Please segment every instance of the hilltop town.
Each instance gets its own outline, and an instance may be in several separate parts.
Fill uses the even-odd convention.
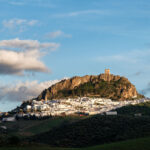
[[[69,99],[54,100],[48,101],[43,100],[41,101],[33,100],[30,105],[25,105],[27,106],[23,108],[18,112],[17,113],[17,117],[21,118],[24,117],[39,117],[54,116],[73,115],[77,114],[80,115],[89,115],[102,114],[106,112],[110,112],[112,110],[128,105],[133,105],[150,101],[149,99],[139,99],[124,101],[113,101],[110,99],[99,98],[95,98],[81,97],[83,98]],[[112,114],[114,114],[113,111]]]
[[[106,69],[104,74],[101,74],[97,76],[93,76],[75,77],[68,79],[63,80],[53,85],[49,88],[43,91],[36,99],[28,100],[22,103],[22,105],[11,111],[11,115],[12,113],[14,118],[34,118],[34,117],[38,118],[54,116],[80,115],[88,115],[103,114],[124,106],[129,105],[133,105],[149,101],[150,100],[143,97],[145,96],[140,95],[136,90],[135,86],[130,83],[125,77],[116,76],[111,74],[109,69]],[[117,115],[117,112],[111,112],[110,114]],[[3,120],[10,120],[7,117]]]
[[[20,145],[33,144],[44,144],[54,146],[86,146],[87,144],[91,145],[95,143],[95,139],[99,139],[97,143],[109,142],[120,140],[120,137],[125,140],[139,136],[141,137],[149,132],[149,127],[150,121],[149,117],[150,113],[149,109],[150,105],[150,99],[145,97],[137,92],[135,86],[126,78],[110,74],[110,70],[106,69],[104,74],[96,76],[75,77],[68,79],[62,80],[59,82],[46,89],[36,98],[22,102],[22,104],[18,107],[9,112],[4,113],[0,113],[0,132],[3,136],[1,141],[2,145],[7,145],[7,141],[14,142],[14,138]],[[140,129],[144,129],[145,133]],[[18,134],[21,138],[17,138]],[[25,140],[21,140],[23,136]],[[100,140],[104,138],[104,141]]]

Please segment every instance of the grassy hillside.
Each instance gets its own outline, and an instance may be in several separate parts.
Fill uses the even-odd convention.
[[[147,103],[142,103],[135,105],[131,105],[122,107],[118,109],[115,110],[118,112],[118,114],[123,115],[132,115],[133,116],[135,114],[140,113],[145,116],[150,116],[150,102],[145,102]]]
[[[139,137],[150,136],[150,118],[148,117],[138,117],[138,118],[127,116],[104,116],[98,115],[96,116],[90,117],[86,119],[70,124],[61,126],[60,127],[45,133],[34,136],[31,141],[37,143],[42,143],[51,145],[55,146],[66,147],[82,147],[113,142],[136,138]]]
[[[119,142],[117,142],[109,144],[99,145],[91,147],[81,148],[58,148],[54,147],[42,146],[38,147],[40,146],[34,147],[36,146],[24,147],[4,147],[2,148],[1,146],[0,150],[27,150],[25,149],[32,150],[150,150],[150,137],[146,137],[148,138],[142,138],[130,140]]]
[[[108,150],[112,147],[112,149],[116,149],[121,147],[127,150],[130,146],[134,149],[141,147],[137,146],[136,140],[131,141],[129,139],[131,139],[150,136],[150,103],[142,103],[134,106],[127,106],[120,108],[117,110],[119,114],[118,116],[102,116],[100,115],[84,117],[79,117],[75,116],[69,117],[57,117],[51,118],[44,120],[20,120],[16,122],[8,122],[0,124],[5,125],[8,129],[7,133],[0,134],[0,142],[4,143],[5,145],[9,143],[25,144],[26,145],[30,144],[35,145],[40,144],[48,145],[56,147],[84,147],[97,145],[101,144],[105,144],[100,146],[90,147],[87,149],[98,149],[100,148]],[[139,142],[143,142],[150,140],[150,138],[146,138],[137,140],[139,144]],[[142,117],[134,117],[134,113],[143,113]],[[54,148],[50,148],[44,146],[42,149],[54,149]],[[148,143],[142,147],[148,148]],[[63,148],[55,148],[61,150]],[[19,137],[16,140],[15,136]],[[26,143],[22,143],[23,140]],[[118,141],[126,141],[122,142],[118,142]],[[111,144],[106,144],[107,143],[113,143]],[[26,140],[23,139],[26,138]],[[127,141],[124,140],[129,140]]]
[[[17,137],[22,138],[32,136],[41,133],[49,131],[57,127],[70,123],[75,122],[81,119],[84,119],[84,117],[72,116],[73,117],[69,116],[65,117],[56,117],[43,120],[24,120],[22,119],[15,122],[5,122],[0,124],[1,126],[5,126],[9,129],[6,132],[6,133],[1,134],[0,137],[0,139],[4,134],[5,138],[12,136],[19,136]]]
[[[150,150],[150,137],[146,137],[148,138],[142,138],[131,140],[124,141],[120,142],[117,142],[109,144],[100,145],[92,147],[84,148],[87,150]]]

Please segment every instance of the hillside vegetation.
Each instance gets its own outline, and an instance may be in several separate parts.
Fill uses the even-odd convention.
[[[93,147],[79,148],[62,148],[46,146],[42,145],[44,146],[34,146],[36,145],[32,146],[14,147],[10,146],[6,147],[1,147],[0,150],[28,150],[26,149],[31,150],[150,150],[150,137],[146,137],[148,138],[143,138],[135,139],[119,142],[112,143],[108,144],[92,146]]]
[[[74,77],[70,79],[64,80],[63,80],[59,82],[45,90],[39,95],[37,99],[41,100],[42,99],[56,99],[60,98],[77,97],[89,96],[90,97],[98,97],[109,98],[114,100],[118,100],[133,99],[131,98],[136,97],[138,98],[143,97],[142,95],[138,94],[134,85],[130,83],[130,82],[127,78],[113,75],[112,74],[110,75],[101,74],[97,76],[92,76]]]
[[[49,131],[54,130],[57,126],[57,128],[66,124],[68,124],[79,121],[80,119],[84,119],[85,117],[72,116],[68,116],[66,117],[56,117],[47,119],[43,119],[39,120],[38,119],[34,120],[26,119],[28,120],[21,119],[17,121],[13,122],[5,122],[1,123],[1,126],[6,126],[7,128],[7,130],[2,130],[0,127],[0,146],[4,146],[9,145],[11,146],[13,142],[13,145],[18,145],[22,144],[24,145],[24,143],[23,143],[25,138],[28,138],[34,135],[35,135]]]
[[[136,105],[132,105],[126,106],[116,109],[116,111],[119,113],[117,114],[124,115],[132,115],[132,116],[136,114],[141,114],[143,116],[150,116],[150,102],[145,102],[147,103],[141,103]]]
[[[17,121],[13,122],[3,122],[2,121],[1,126],[6,126],[8,129],[5,135],[6,136],[10,136],[12,135],[20,137],[18,138],[26,137],[34,135],[48,131],[52,130],[54,128],[61,126],[65,124],[73,123],[85,118],[86,117],[72,116],[67,116],[65,117],[54,117],[46,119],[37,119],[33,120],[27,119],[21,119]]]
[[[34,136],[31,140],[32,142],[39,143],[49,144],[50,145],[62,147],[84,147],[101,144],[124,140],[141,137],[150,136],[150,118],[148,117],[138,117],[138,118],[126,116],[104,116],[99,115],[91,117],[71,124],[65,125],[45,133]]]
[[[1,124],[8,127],[8,133],[0,134],[0,141],[1,145],[11,145],[13,143],[14,146],[19,145],[17,146],[23,145],[28,147],[28,145],[33,145],[34,148],[37,145],[39,145],[41,149],[63,149],[62,147],[73,147],[71,148],[87,147],[84,149],[94,149],[96,150],[100,148],[108,150],[112,148],[120,150],[119,148],[124,149],[124,150],[133,148],[133,150],[137,148],[148,150],[142,147],[149,148],[148,143],[147,144],[144,139],[137,139],[143,137],[150,137],[150,110],[149,112],[150,103],[146,102],[147,103],[143,103],[133,106],[127,106],[118,109],[118,116],[106,116],[100,115],[85,117],[77,117],[73,116],[63,117],[57,117],[51,118],[44,120],[20,120],[16,122],[12,123],[5,123]],[[134,117],[134,113],[142,113],[142,117]],[[137,142],[146,143],[143,147],[137,146]],[[51,148],[51,146],[55,147],[59,147],[61,148]],[[144,138],[148,141],[150,138]],[[136,139],[138,140],[131,140],[132,142],[129,139]],[[125,142],[117,142],[119,141],[123,141]],[[100,146],[94,146],[98,144]],[[129,140],[129,141],[125,141],[125,140]],[[106,144],[111,143],[113,144]]]

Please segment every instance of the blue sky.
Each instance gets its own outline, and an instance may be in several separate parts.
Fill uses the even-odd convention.
[[[115,74],[127,77],[137,88],[139,92],[145,92],[146,96],[150,96],[149,90],[150,82],[149,76],[150,70],[150,36],[150,4],[149,0],[128,0],[124,1],[118,0],[39,0],[0,0],[0,80],[1,86],[0,97],[0,110],[3,111],[9,110],[18,105],[27,98],[26,95],[35,96],[42,90],[48,86],[47,83],[53,80],[78,75],[82,76],[88,74],[92,74],[96,75],[104,72],[104,68],[110,68],[112,73]],[[41,89],[31,92],[31,88],[35,86]],[[25,92],[25,94],[19,95],[20,92]]]

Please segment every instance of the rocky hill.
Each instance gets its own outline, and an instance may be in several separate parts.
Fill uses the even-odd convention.
[[[82,77],[76,76],[72,78],[63,80],[53,85],[47,89],[44,90],[37,98],[38,100],[45,99],[51,100],[52,99],[68,98],[84,96],[89,97],[98,97],[109,98],[115,100],[123,100],[128,99],[144,97],[142,95],[138,94],[138,93],[135,87],[127,78],[105,73],[106,74],[101,74],[96,76],[92,75],[87,75]]]

